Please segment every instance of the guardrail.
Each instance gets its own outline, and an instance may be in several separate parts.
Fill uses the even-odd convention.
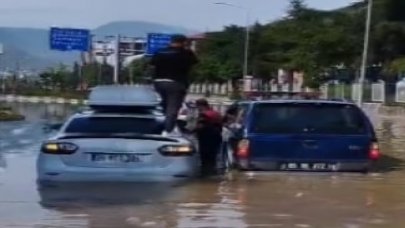
[[[87,100],[74,99],[70,99],[54,97],[45,97],[29,96],[9,95],[0,95],[0,101],[7,102],[29,103],[33,103],[58,104],[70,104],[75,105],[86,104]]]
[[[393,103],[405,103],[405,85],[399,83],[395,84],[388,84],[380,81],[379,83],[365,84],[364,89],[364,102],[384,103],[386,102]],[[198,97],[203,97],[207,96],[211,100],[228,100],[233,91],[232,85],[229,82],[224,84],[194,84],[190,86],[189,93],[189,98]],[[356,84],[326,84],[321,86],[319,90],[320,97],[324,99],[339,99],[358,100],[360,85],[355,83]],[[0,101],[11,102],[47,103],[66,104],[78,105],[87,104],[86,100],[55,97],[25,96],[17,95],[0,95]],[[297,85],[289,86],[291,85],[264,84],[265,86],[247,91],[246,94],[262,94],[278,92],[310,92],[311,90],[307,88],[302,88]]]

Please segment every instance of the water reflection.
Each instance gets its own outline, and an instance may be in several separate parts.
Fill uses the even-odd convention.
[[[79,106],[75,106],[67,104],[44,104],[22,103],[7,103],[8,106],[12,107],[12,108],[26,117],[26,121],[30,122],[34,121],[35,122],[41,120],[52,120],[54,119],[59,120],[63,120],[70,115],[79,109]]]
[[[238,191],[232,183],[228,181],[223,181],[219,183],[216,181],[210,182],[204,181],[206,182],[201,182],[191,188],[192,194],[190,199],[184,203],[178,204],[176,210],[179,218],[177,227],[191,228],[214,227],[222,227],[226,228],[239,227],[248,227],[247,223],[244,220],[245,215],[243,210],[244,206],[242,202],[237,197],[236,191]]]
[[[7,163],[5,157],[3,153],[0,153],[0,172],[3,171],[5,171],[3,170],[7,167]]]
[[[396,216],[403,211],[405,204],[402,191],[391,185],[388,177],[383,176],[347,174],[329,175],[307,174],[271,174],[264,176],[257,176],[249,180],[245,179],[238,181],[239,188],[244,190],[238,192],[245,202],[246,222],[250,225],[256,225],[264,227],[278,226],[287,227],[347,227],[351,225],[358,227],[368,227],[376,222],[385,227],[400,227],[402,218]]]
[[[151,184],[122,184],[117,183],[93,184],[73,184],[39,188],[40,198],[40,204],[46,209],[63,213],[63,220],[68,218],[81,219],[83,223],[87,223],[86,227],[185,227],[189,228],[196,227],[248,227],[243,221],[243,214],[237,200],[232,198],[236,197],[229,185],[219,184],[215,181],[208,183],[188,183],[183,185]]]
[[[38,151],[37,149],[42,140],[48,136],[48,135],[43,132],[43,124],[41,123],[27,122],[23,122],[9,123],[2,123],[0,127],[0,152],[12,154],[33,153],[34,151]]]

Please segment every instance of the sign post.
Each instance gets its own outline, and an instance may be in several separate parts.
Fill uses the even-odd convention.
[[[50,29],[50,50],[67,51],[79,51],[86,52],[90,50],[91,44],[91,37],[90,30],[84,29],[59,28],[54,27]]]
[[[158,51],[160,49],[168,47],[171,41],[173,35],[169,34],[150,33],[147,38],[146,55],[152,55]]]
[[[72,51],[89,52],[91,49],[92,43],[92,38],[90,30],[85,29],[67,28],[63,28],[51,27],[49,35],[49,44],[51,50],[64,51]],[[82,74],[82,65],[81,63],[79,73],[79,77],[81,81],[80,84],[81,89],[83,85]]]

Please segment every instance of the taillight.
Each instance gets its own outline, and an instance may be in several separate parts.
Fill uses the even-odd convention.
[[[369,155],[369,159],[374,161],[379,159],[381,157],[381,153],[378,143],[372,143],[370,147]]]
[[[160,148],[159,147],[159,151],[162,155],[167,156],[190,156],[194,154],[195,153],[195,149],[192,146],[188,145],[168,145]]]
[[[64,142],[47,142],[42,145],[41,150],[44,153],[49,154],[53,154],[57,155],[62,154],[71,154],[75,153],[78,149],[79,147],[76,145],[72,143]]]
[[[249,152],[250,154],[249,147],[249,140],[245,139],[239,141],[237,149],[237,157],[240,159],[245,159],[249,157]]]

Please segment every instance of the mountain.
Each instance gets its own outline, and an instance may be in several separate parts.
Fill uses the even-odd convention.
[[[79,52],[62,52],[49,50],[48,42],[49,34],[47,29],[17,28],[0,27],[0,43],[2,43],[4,47],[4,54],[0,58],[0,68],[15,69],[19,64],[21,68],[27,68],[40,70],[58,63],[63,63],[70,64],[79,59]],[[156,23],[137,21],[119,21],[106,24],[96,28],[91,32],[97,37],[101,37],[119,34],[123,36],[131,36],[144,37],[148,33],[152,32],[171,33],[181,33],[188,34],[194,31],[184,28]]]
[[[93,34],[100,37],[121,34],[119,35],[139,37],[146,36],[146,34],[155,32],[164,33],[176,33],[189,34],[194,31],[185,28],[165,25],[157,23],[138,21],[122,21],[118,22],[114,22],[103,25],[93,30]]]
[[[50,50],[48,46],[48,31],[43,29],[19,28],[0,28],[0,43],[2,43],[4,47],[4,53],[1,58],[0,63],[0,67],[11,69],[15,69],[18,64],[21,68],[42,69],[56,64],[60,62],[69,63],[73,62],[76,54],[70,53],[62,53]]]
[[[357,12],[365,9],[366,7],[367,9],[367,2],[365,1],[361,1],[359,2],[355,2],[349,5],[350,6],[343,7],[339,9],[335,10],[336,11],[344,12],[348,13]]]
[[[41,70],[52,65],[56,65],[59,61],[55,61],[51,59],[33,55],[17,47],[10,45],[5,45],[4,50],[5,55],[0,55],[0,70],[13,70],[17,69],[32,70]]]

